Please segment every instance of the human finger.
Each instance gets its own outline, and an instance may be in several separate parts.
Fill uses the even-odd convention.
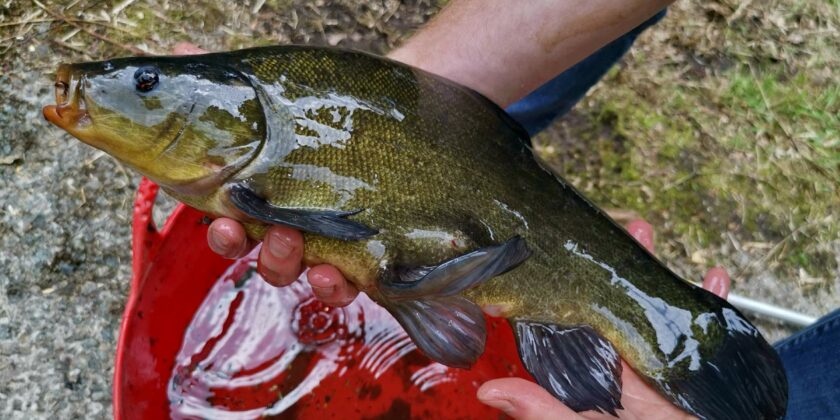
[[[358,290],[352,283],[348,282],[340,271],[334,266],[327,264],[322,264],[310,268],[307,273],[307,277],[314,293],[317,298],[328,305],[341,307],[349,304],[355,299],[358,294]]]
[[[173,53],[177,55],[188,55],[203,54],[209,52],[191,43],[185,42],[177,42],[173,47]]]
[[[302,271],[302,263],[304,242],[302,234],[297,230],[283,226],[272,226],[265,235],[258,259],[258,271],[267,282],[275,286],[287,286],[296,280]]]
[[[535,383],[519,378],[502,378],[488,381],[483,384],[477,392],[477,397],[482,403],[498,409],[517,420],[580,419],[583,418],[556,399],[544,389]]]
[[[721,267],[714,267],[708,271],[704,278],[702,287],[720,297],[726,299],[730,290],[731,282],[730,277],[725,269]]]
[[[208,230],[207,236],[208,244],[214,252],[226,258],[238,258],[244,256],[253,248],[255,244],[249,240],[244,229],[240,223],[234,220],[227,218],[218,218],[212,222]]]
[[[626,226],[627,231],[641,244],[650,252],[654,253],[654,236],[653,227],[647,222],[640,219],[629,222]]]

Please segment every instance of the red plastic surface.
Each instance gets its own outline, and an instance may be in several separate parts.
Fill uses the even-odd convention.
[[[158,186],[144,178],[138,190],[134,210],[132,247],[133,255],[133,273],[130,293],[123,317],[117,349],[113,390],[114,400],[114,414],[116,419],[151,419],[168,417],[168,402],[165,390],[185,331],[198,307],[215,281],[230,263],[212,252],[206,245],[207,225],[202,223],[203,214],[182,204],[177,207],[161,231],[156,230],[152,217],[152,209]]]
[[[136,196],[133,226],[133,274],[130,294],[122,322],[116,357],[114,384],[114,417],[119,420],[168,418],[170,414],[170,402],[166,392],[176,364],[175,358],[183,344],[184,334],[209,292],[232,262],[215,255],[206,245],[207,224],[202,223],[204,214],[179,204],[161,231],[157,231],[151,216],[157,186],[144,178]],[[411,374],[430,362],[416,350],[406,355],[385,374],[374,378],[351,360],[341,374],[325,377],[310,393],[296,401],[281,417],[329,417],[352,418],[378,416],[390,418],[423,417],[432,418],[495,417],[502,414],[481,404],[475,397],[475,388],[489,378],[508,376],[529,377],[519,361],[510,327],[504,320],[488,319],[489,334],[486,353],[470,371],[455,370],[451,380],[428,391],[412,384]],[[263,399],[284,384],[274,381],[258,385],[246,394],[238,391],[236,403],[241,406],[266,404]],[[215,389],[215,401],[230,400],[224,389]],[[316,303],[305,312],[326,313],[330,310]]]

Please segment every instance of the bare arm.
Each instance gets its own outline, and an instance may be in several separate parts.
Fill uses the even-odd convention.
[[[667,0],[646,1],[642,0],[454,0],[426,26],[409,39],[404,45],[390,53],[389,57],[440,75],[477,90],[503,107],[514,102],[610,42],[636,27],[671,3]]]

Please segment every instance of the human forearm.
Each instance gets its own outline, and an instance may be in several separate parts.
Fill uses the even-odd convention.
[[[419,31],[402,46],[388,54],[391,58],[413,65],[456,81],[477,90],[502,106],[506,106],[524,96],[545,82],[646,20],[672,2],[667,0],[646,1],[642,0],[541,0],[537,1],[505,0],[454,0],[428,25]]]

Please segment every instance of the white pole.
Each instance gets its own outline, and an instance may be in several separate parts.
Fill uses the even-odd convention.
[[[779,320],[791,324],[803,327],[806,327],[816,322],[816,318],[780,307],[748,298],[735,294],[729,294],[728,299],[732,305],[744,310]]]
[[[730,293],[727,299],[732,305],[738,308],[788,323],[794,325],[802,327],[806,327],[816,322],[817,318],[803,314],[781,307],[762,302],[733,293]],[[696,285],[701,286],[700,284],[695,283]]]

